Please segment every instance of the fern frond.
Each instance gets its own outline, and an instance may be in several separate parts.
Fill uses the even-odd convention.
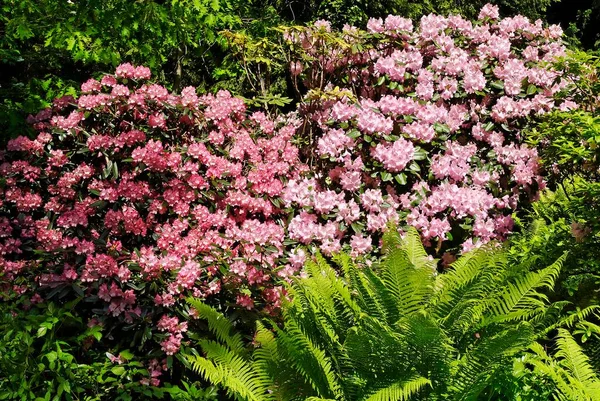
[[[531,352],[533,352],[537,358],[543,361],[549,361],[552,359],[551,358],[546,351],[546,350],[541,344],[537,342],[533,342],[528,347]]]
[[[345,355],[342,344],[345,340],[345,336],[362,310],[346,285],[343,277],[338,277],[333,269],[323,261],[310,275],[290,288],[290,294],[293,298],[292,304],[284,310],[284,316],[286,320],[294,320],[297,325],[316,346],[328,351],[333,368],[338,369]],[[358,269],[343,259],[335,259],[339,263],[345,263],[345,270]],[[315,271],[317,276],[312,276]]]
[[[556,342],[557,350],[556,357],[562,359],[563,364],[567,367],[574,377],[586,386],[591,387],[597,387],[600,389],[600,382],[590,363],[589,359],[568,331],[564,329],[559,329]]]
[[[277,335],[278,341],[281,345],[281,350],[287,353],[287,362],[291,364],[296,370],[312,387],[315,392],[321,397],[329,398],[344,399],[341,386],[333,369],[331,360],[324,351],[315,345],[310,339],[292,319],[286,322],[285,331],[281,330],[277,330]]]
[[[458,342],[464,335],[472,335],[472,332],[481,322],[490,305],[490,300],[495,298],[503,290],[505,283],[504,277],[506,276],[506,258],[501,254],[492,253],[484,255],[481,259],[474,260],[482,263],[483,267],[474,279],[469,281],[464,285],[460,287],[456,287],[450,294],[450,300],[445,303],[451,307],[447,316],[440,316],[438,310],[436,313],[442,325],[447,331],[448,334],[454,336]]]
[[[399,319],[400,315],[398,309],[398,305],[394,297],[390,292],[382,278],[380,278],[373,269],[367,268],[362,271],[369,282],[374,292],[377,296],[378,302],[384,309],[388,324],[393,324]]]
[[[420,391],[426,386],[431,386],[431,382],[429,379],[422,377],[416,377],[408,381],[397,382],[379,390],[367,398],[367,401],[402,401],[411,399],[417,396]]]
[[[563,401],[582,400],[594,401],[583,395],[584,390],[576,383],[572,383],[566,378],[566,374],[561,367],[553,363],[544,362],[534,358],[529,357],[523,361],[532,366],[537,374],[544,375],[552,380],[556,386],[553,396],[555,400]]]
[[[208,340],[201,340],[199,343],[206,355],[206,359],[208,359],[219,364],[227,369],[235,372],[235,376],[242,382],[246,384],[248,389],[254,392],[256,390],[264,386],[260,382],[256,381],[253,369],[249,361],[225,346],[214,341]],[[264,383],[267,387],[268,383]]]
[[[388,224],[387,228],[384,232],[382,239],[382,253],[387,254],[396,249],[401,248],[402,244],[402,240],[398,232],[398,227],[394,224]]]
[[[505,261],[501,254],[484,249],[480,249],[462,256],[453,264],[453,268],[450,272],[436,277],[435,292],[431,302],[431,314],[440,320],[442,324],[449,332],[459,336],[481,321],[483,314],[488,309],[488,301],[498,290],[505,268]]]
[[[228,346],[233,352],[242,352],[245,350],[243,341],[241,335],[235,331],[231,322],[229,319],[212,307],[195,298],[188,298],[187,301],[198,313],[198,317],[207,320],[209,326],[209,330],[215,335],[217,339]]]
[[[284,312],[284,317],[296,320],[299,325],[303,328],[309,337],[316,341],[316,338],[321,338],[320,342],[332,344],[339,343],[339,337],[338,333],[342,333],[346,328],[345,321],[341,320],[338,314],[338,307],[335,302],[337,295],[335,292],[335,288],[326,277],[310,277],[300,286],[295,286],[290,289],[289,293],[293,300],[292,302]]]
[[[353,264],[349,263],[349,258],[344,258],[340,256],[334,257],[334,260],[342,270],[343,276],[339,276],[332,266],[329,265],[318,252],[316,256],[318,263],[308,261],[305,265],[309,278],[301,280],[301,286],[306,286],[315,287],[313,280],[318,284],[318,293],[343,302],[345,307],[341,310],[348,316],[353,313],[358,314],[361,312],[361,308],[355,301],[349,285],[349,271],[357,268]]]
[[[455,366],[451,390],[456,400],[476,399],[480,391],[484,388],[489,377],[505,364],[514,353],[526,348],[534,339],[533,328],[528,324],[523,323],[504,330],[492,336],[486,336],[463,356]]]
[[[376,273],[379,274],[389,293],[396,301],[396,307],[400,316],[414,313],[425,306],[433,293],[433,270],[427,267],[417,268],[413,265],[407,252],[402,248],[391,251],[376,268]]]
[[[571,328],[575,326],[578,322],[585,321],[592,315],[596,317],[599,316],[598,312],[600,312],[600,305],[592,305],[580,310],[579,310],[560,320],[556,323],[547,327],[544,331],[544,335],[545,334],[559,327],[564,327]]]
[[[348,279],[350,287],[355,290],[355,299],[357,303],[361,308],[361,312],[365,312],[372,316],[384,321],[388,321],[388,314],[387,309],[377,289],[367,277],[364,272],[357,267],[350,259],[349,255],[341,254],[334,259],[344,269],[345,277]]]
[[[485,249],[477,249],[459,257],[455,262],[451,264],[449,271],[436,277],[435,290],[435,304],[447,301],[453,298],[452,294],[476,280],[480,273],[487,265],[487,261],[490,256],[489,250]]]
[[[530,347],[532,354],[527,355],[524,362],[533,366],[535,371],[548,377],[556,384],[555,397],[562,400],[585,400],[594,401],[600,399],[600,381],[588,358],[569,332],[564,329],[559,329],[556,344],[557,351],[555,356],[550,356],[540,344],[535,343]]]
[[[214,384],[222,386],[226,389],[229,394],[240,400],[253,401],[267,401],[271,400],[276,401],[269,394],[264,384],[255,380],[251,373],[251,369],[247,362],[240,359],[236,355],[232,355],[229,351],[223,348],[221,351],[221,357],[215,360],[198,356],[188,355],[187,358],[191,365],[194,371],[202,375],[204,379]],[[212,349],[211,353],[214,357],[219,351]],[[220,344],[213,343],[217,346]]]
[[[411,352],[407,337],[409,333],[402,333],[398,330],[365,314],[356,325],[348,334],[344,347],[347,351],[348,359],[345,372],[350,383],[361,383],[361,387],[355,389],[352,399],[363,399],[364,393],[376,387],[403,380],[407,380],[414,375],[413,360],[414,352]]]
[[[449,367],[452,360],[456,358],[457,352],[451,340],[441,328],[438,322],[426,314],[415,314],[401,318],[396,325],[397,330],[404,337],[407,345],[405,353],[411,362],[411,367],[418,372],[428,372],[428,377],[433,380],[445,380],[451,373]]]
[[[274,333],[266,327],[262,322],[258,321],[256,333],[254,337],[254,341],[258,344],[259,348],[254,352],[254,356],[259,358],[264,357],[273,360],[277,360],[279,357],[279,352],[278,347]]]
[[[557,278],[566,255],[563,255],[555,262],[551,266],[536,272],[530,272],[523,276],[517,277],[513,282],[509,282],[502,293],[494,300],[490,304],[490,317],[485,324],[506,320],[510,320],[519,317],[519,313],[523,313],[524,318],[531,316],[527,313],[535,309],[544,308],[547,304],[547,297],[536,290],[545,287],[545,288],[552,289]]]
[[[539,328],[540,338],[545,336],[548,332],[552,330],[552,327],[556,327],[563,326],[563,323],[561,323],[564,319],[564,309],[572,303],[568,301],[558,301],[549,305],[543,312],[543,313],[533,317],[530,321],[533,325]]]
[[[436,276],[436,263],[427,256],[416,230],[411,228],[402,240],[394,228],[384,235],[385,256],[372,269],[355,264],[347,254],[333,256],[336,269],[319,253],[304,266],[309,277],[294,279],[288,289],[292,299],[283,303],[283,326],[268,321],[257,323],[254,349],[249,352],[239,334],[234,334],[233,324],[214,309],[197,300],[188,301],[208,323],[217,340],[201,339],[198,344],[204,354],[186,357],[194,371],[213,384],[224,387],[233,398],[242,401],[311,401],[446,399],[469,401],[478,399],[506,378],[506,365],[511,366],[516,355],[520,356],[518,366],[550,379],[556,384],[555,400],[600,400],[600,380],[584,351],[563,327],[587,324],[590,332],[600,332],[600,327],[584,320],[600,312],[600,306],[592,306],[561,320],[565,302],[550,305],[544,290],[551,288],[557,279],[564,256],[545,269],[531,272],[525,265],[509,263],[505,252],[483,248],[461,257],[447,274]],[[548,353],[536,340],[559,328],[556,350]],[[600,346],[587,347],[600,354]]]
[[[401,241],[401,248],[404,249],[411,264],[417,269],[426,268],[433,270],[435,269],[437,265],[436,261],[430,259],[422,243],[420,235],[414,227],[410,227]]]
[[[281,366],[282,357],[275,337],[272,331],[266,328],[261,322],[257,322],[257,329],[254,337],[254,341],[257,345],[252,354],[252,368],[258,380],[264,383],[272,383],[276,384],[276,377],[279,377],[282,372],[286,368]],[[272,388],[279,386],[271,386]]]

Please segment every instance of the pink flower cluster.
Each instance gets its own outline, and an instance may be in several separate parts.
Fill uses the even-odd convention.
[[[316,244],[325,254],[346,248],[355,255],[367,252],[389,222],[412,225],[418,228],[427,244],[439,255],[464,251],[493,240],[503,240],[512,228],[511,215],[518,205],[529,202],[545,184],[538,170],[537,152],[523,144],[520,131],[529,120],[557,108],[573,107],[573,102],[555,99],[557,93],[571,84],[549,63],[565,53],[558,26],[544,27],[540,21],[532,22],[522,16],[500,19],[497,6],[485,5],[475,23],[456,16],[425,15],[416,29],[409,21],[395,16],[370,20],[365,31],[346,26],[340,33],[324,33],[320,27],[290,28],[284,35],[294,56],[291,62],[304,66],[294,79],[303,81],[305,87],[326,92],[320,99],[311,93],[300,109],[313,125],[315,154],[322,162],[300,179],[290,181],[283,195],[287,205],[296,210],[288,229],[290,238],[305,244]],[[345,41],[349,46],[341,47],[338,41]]]
[[[80,99],[64,99],[30,119],[39,133],[36,139],[21,137],[8,142],[7,151],[0,153],[0,173],[6,180],[0,191],[0,291],[12,291],[38,302],[55,294],[82,296],[93,311],[90,317],[111,328],[129,324],[152,323],[156,348],[171,356],[179,350],[188,325],[176,317],[186,315],[184,297],[201,297],[220,305],[275,312],[281,304],[281,280],[296,274],[302,266],[295,257],[288,263],[284,244],[287,213],[280,198],[288,181],[297,179],[306,169],[292,140],[300,121],[292,117],[271,118],[259,111],[248,116],[244,102],[224,90],[214,95],[198,96],[192,87],[185,88],[180,95],[171,94],[162,86],[145,82],[151,72],[146,68],[125,64],[118,67],[115,74],[84,82]]]
[[[181,345],[181,341],[183,337],[182,333],[187,332],[188,323],[184,322],[180,323],[178,318],[174,316],[170,317],[164,314],[157,323],[157,327],[160,331],[167,332],[168,336],[161,344],[162,350],[168,355],[172,355],[178,351]]]

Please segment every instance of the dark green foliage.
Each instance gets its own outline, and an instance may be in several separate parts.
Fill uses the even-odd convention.
[[[390,14],[397,15],[418,20],[422,16],[432,13],[444,15],[453,14],[460,14],[468,18],[477,18],[480,9],[487,3],[498,4],[503,15],[507,16],[522,14],[532,19],[543,18],[549,6],[557,0],[473,0],[469,1],[455,0],[385,0],[381,1],[367,0],[358,1],[346,0],[310,0],[298,1],[284,0],[273,2],[276,8],[286,19],[298,22],[306,22],[318,19],[326,19],[339,28],[346,24],[358,26],[364,25],[369,18],[384,18]]]
[[[593,50],[597,49],[600,36],[600,31],[598,28],[600,21],[600,2],[597,0],[564,0],[555,2],[548,7],[544,18],[550,23],[560,24],[565,31],[568,41],[575,47],[583,48],[589,50]]]
[[[534,204],[531,212],[527,215],[527,219],[520,223],[520,232],[511,237],[510,253],[512,258],[529,263],[533,266],[543,266],[565,252],[568,252],[556,292],[552,298],[556,300],[569,300],[576,306],[581,308],[600,303],[600,295],[597,290],[600,280],[600,226],[597,218],[600,214],[597,203],[593,200],[591,188],[599,187],[578,179],[575,184],[565,184],[565,189],[559,188],[554,192],[546,191],[539,201]],[[596,192],[595,200],[600,194]]]
[[[369,17],[385,17],[391,13],[417,20],[429,13],[447,14],[456,13],[474,19],[487,0],[468,1],[450,0],[386,0],[382,1],[320,0],[301,1],[277,0],[264,2],[231,0],[84,0],[80,1],[46,0],[0,0],[0,132],[0,145],[10,137],[27,133],[26,116],[50,105],[55,97],[72,93],[77,84],[90,76],[109,71],[123,61],[149,66],[161,84],[172,83],[175,90],[187,85],[194,85],[206,90],[225,88],[248,98],[259,97],[256,105],[285,106],[290,98],[287,71],[274,59],[266,58],[259,71],[260,79],[253,80],[248,74],[248,65],[254,61],[233,55],[226,39],[218,33],[224,29],[234,29],[238,34],[251,33],[257,43],[267,38],[272,39],[280,35],[268,29],[275,26],[302,23],[326,18],[339,27],[347,23],[363,27]],[[499,5],[503,16],[522,14],[532,19],[543,18],[554,0],[498,0],[489,2]],[[596,3],[582,6],[588,13],[579,17],[555,11],[553,22],[561,22],[560,16],[565,15],[564,29],[574,20],[573,36],[581,37],[577,30],[586,30],[586,38],[597,13]]]
[[[26,116],[50,105],[54,97],[68,94],[73,91],[74,82],[80,82],[99,72],[112,71],[117,64],[127,61],[148,66],[160,82],[171,82],[176,90],[185,85],[206,85],[221,77],[213,75],[223,59],[222,46],[226,42],[217,34],[221,29],[240,27],[242,15],[252,15],[244,2],[231,2],[227,0],[154,0],[148,1],[118,0],[82,1],[42,0],[0,0],[0,129],[4,138],[24,133]]]
[[[0,303],[0,400],[33,400],[37,401],[64,400],[99,400],[122,401],[157,399],[188,401],[215,400],[218,392],[202,383],[190,383],[179,379],[177,387],[167,383],[157,387],[148,386],[141,381],[150,379],[148,368],[135,359],[129,350],[109,347],[111,334],[99,325],[87,327],[77,313],[77,300],[61,305],[54,303],[42,303],[33,305],[27,301],[20,303],[16,301],[12,303]],[[169,379],[166,374],[161,377],[164,381]],[[110,358],[117,358],[113,363]]]
[[[230,2],[223,0],[122,1],[113,0],[91,1],[28,1],[2,0],[2,20],[5,30],[0,49],[3,55],[3,62],[24,63],[24,57],[32,56],[31,52],[47,48],[58,52],[58,57],[67,55],[75,62],[86,64],[94,63],[99,66],[113,66],[126,61],[143,64],[164,74],[180,79],[190,60],[203,61],[206,65],[196,65],[202,69],[210,67],[210,49],[218,43],[218,30],[233,27],[240,23],[240,17]]]
[[[202,340],[199,344],[204,356],[190,354],[189,359],[194,369],[210,381],[225,388],[237,400],[406,400],[471,400],[486,399],[513,400],[525,395],[530,399],[547,400],[551,393],[559,399],[597,399],[600,395],[600,382],[587,357],[568,331],[560,327],[581,327],[584,318],[598,310],[593,307],[565,318],[560,312],[564,304],[551,304],[543,293],[552,288],[559,274],[563,257],[544,269],[531,272],[524,266],[509,264],[503,252],[484,249],[461,257],[447,274],[436,275],[436,261],[427,257],[416,231],[410,230],[403,240],[389,233],[385,239],[386,259],[373,268],[357,266],[345,255],[336,256],[337,272],[320,256],[305,265],[309,278],[297,281],[290,289],[292,300],[284,309],[284,326],[259,324],[254,341],[256,348],[250,352],[241,347],[240,338],[229,321],[198,301],[190,301],[201,317],[211,322],[217,341]],[[553,336],[559,328],[555,352],[547,353],[541,344]]]
[[[70,311],[73,304],[62,309],[48,303],[46,311],[35,307],[26,312],[20,312],[3,306],[0,312],[0,332],[2,336],[0,340],[0,376],[0,399],[34,399],[36,395],[42,398],[46,395],[71,397],[81,393],[84,389],[93,387],[95,381],[89,376],[92,366],[77,363],[77,359],[82,358],[83,348],[77,349],[88,335],[91,342],[102,336],[99,330],[91,331],[83,335],[81,322]],[[77,334],[82,334],[81,338],[77,339]]]
[[[598,114],[598,95],[600,91],[600,81],[597,74],[598,58],[582,52],[576,52],[559,62],[558,67],[576,82],[575,99],[580,107],[576,110],[552,113],[533,129],[526,133],[530,145],[537,147],[549,186],[551,190],[542,195],[541,200],[535,204],[521,224],[522,233],[512,237],[511,253],[514,258],[544,265],[566,251],[570,253],[565,262],[557,299],[573,301],[576,306],[581,307],[599,303],[600,295],[597,290],[600,280],[600,185],[600,118]]]
[[[103,336],[102,326],[86,327],[75,313],[76,300],[63,306],[58,306],[53,303],[30,305],[24,310],[2,306],[0,312],[0,399],[14,400],[74,400],[86,396],[96,400],[110,397],[116,400],[129,400],[131,392],[152,395],[154,389],[139,385],[139,380],[148,374],[141,364],[129,360],[132,355],[125,350],[120,354],[123,364],[112,364],[106,355],[88,351],[93,343],[101,340]]]

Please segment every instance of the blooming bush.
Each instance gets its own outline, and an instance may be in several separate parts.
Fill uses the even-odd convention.
[[[294,112],[274,119],[261,112],[248,113],[243,101],[226,92],[199,97],[190,86],[177,95],[149,82],[150,70],[124,63],[113,74],[83,83],[79,99],[59,98],[51,108],[30,119],[38,133],[35,139],[18,137],[0,155],[0,283],[5,297],[17,294],[34,304],[49,299],[84,298],[81,311],[91,326],[102,325],[117,340],[149,351],[149,384],[156,384],[167,363],[158,360],[179,350],[192,315],[179,301],[190,294],[221,306],[277,311],[283,293],[280,281],[298,273],[306,257],[306,247],[317,247],[328,255],[347,247],[355,257],[377,248],[380,235],[389,222],[414,224],[432,249],[449,261],[459,246],[464,251],[494,239],[502,239],[512,228],[511,214],[519,204],[533,198],[544,184],[537,170],[537,152],[522,143],[520,130],[532,115],[574,107],[571,102],[552,97],[568,83],[548,63],[564,52],[557,27],[545,28],[522,17],[498,20],[496,8],[487,6],[475,24],[458,17],[426,16],[415,31],[410,21],[397,17],[369,21],[367,32],[348,27],[341,33],[331,33],[326,22],[286,32],[295,57],[290,67],[297,84],[310,90],[298,108],[304,122]],[[133,331],[131,339],[119,330]]]
[[[571,100],[555,100],[555,94],[565,88],[569,81],[550,64],[565,53],[559,26],[543,27],[541,21],[531,22],[523,16],[499,19],[497,7],[486,5],[474,23],[457,16],[424,16],[416,30],[410,20],[395,16],[369,20],[366,32],[347,25],[341,32],[332,32],[327,21],[319,21],[309,28],[290,28],[285,34],[290,48],[291,72],[297,87],[310,89],[300,110],[311,120],[310,156],[320,160],[305,177],[290,182],[283,199],[297,212],[289,227],[290,237],[304,243],[317,242],[323,252],[330,254],[349,244],[354,255],[364,253],[378,244],[374,241],[387,223],[400,221],[418,228],[430,249],[441,255],[446,250],[465,251],[495,239],[503,239],[511,230],[513,223],[511,216],[519,204],[534,199],[544,183],[539,173],[537,151],[524,144],[521,131],[531,117],[559,108],[565,111],[576,106]]]
[[[235,304],[252,310],[256,301],[269,310],[278,308],[280,291],[275,277],[291,276],[300,265],[282,266],[285,215],[278,200],[288,180],[306,170],[291,139],[298,123],[292,117],[273,119],[258,111],[248,116],[243,101],[226,92],[198,97],[194,88],[185,88],[180,95],[170,94],[163,86],[143,83],[151,76],[148,68],[119,65],[115,74],[84,82],[79,99],[57,99],[53,108],[40,113],[31,120],[39,134],[33,141],[23,136],[9,142],[6,152],[1,153],[0,281],[4,290],[27,295],[32,303],[55,297],[80,296],[90,305],[90,324],[136,329],[135,343],[142,343],[151,336],[168,356],[177,352],[187,325],[174,314],[175,305],[183,296],[216,297],[222,305]],[[141,322],[153,328],[147,334],[136,325]]]

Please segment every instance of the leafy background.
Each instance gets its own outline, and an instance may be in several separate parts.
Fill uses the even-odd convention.
[[[54,98],[73,93],[78,84],[89,77],[111,71],[122,62],[148,65],[161,83],[174,90],[193,84],[207,91],[225,88],[250,99],[258,92],[246,73],[245,65],[256,60],[266,64],[260,76],[271,74],[269,81],[273,86],[268,93],[289,95],[287,72],[276,64],[272,48],[265,48],[261,40],[278,36],[270,28],[284,24],[299,24],[321,19],[330,20],[334,26],[340,27],[346,23],[363,27],[368,18],[396,14],[415,19],[430,13],[447,14],[456,12],[473,19],[486,1],[419,1],[407,0],[363,1],[335,0],[331,1],[273,0],[263,1],[215,0],[85,0],[81,1],[35,0],[0,0],[0,139],[3,143],[29,129],[23,118],[50,104]],[[491,2],[499,5],[503,15],[522,14],[532,19],[542,18],[551,23],[559,23],[567,33],[570,44],[586,49],[593,49],[598,38],[597,26],[600,19],[600,3],[594,0],[557,1],[549,0],[502,0]],[[224,30],[232,30],[253,43],[242,46],[243,52],[236,52],[236,43],[220,33]],[[274,104],[281,107],[287,103],[278,100]]]

